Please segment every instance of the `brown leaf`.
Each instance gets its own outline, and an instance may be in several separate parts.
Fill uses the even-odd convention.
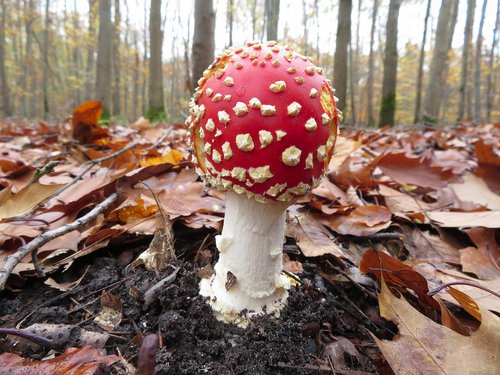
[[[12,374],[35,375],[43,374],[60,375],[72,374],[79,375],[91,375],[96,373],[101,363],[102,365],[109,366],[118,361],[119,357],[112,355],[103,355],[100,351],[89,345],[79,348],[68,348],[63,354],[47,360],[35,361],[23,358],[15,354],[9,353],[0,354],[0,363],[2,363],[2,371]]]
[[[81,104],[74,109],[72,118],[73,134],[73,138],[82,144],[88,144],[94,141],[110,135],[106,130],[98,126],[98,123],[102,113],[102,104],[98,101],[88,101]]]
[[[336,214],[329,216],[322,216],[318,218],[321,223],[338,233],[344,235],[365,236],[369,236],[389,227],[391,224],[391,213],[386,207],[375,205],[358,206],[347,214]]]
[[[491,191],[490,189],[483,179],[467,172],[463,177],[463,183],[451,184],[449,186],[460,200],[466,202],[470,202],[487,207],[490,210],[500,210],[500,196]]]
[[[496,242],[495,235],[495,231],[492,229],[480,228],[473,228],[465,231],[469,236],[476,246],[478,248],[470,247],[460,250],[460,257],[464,272],[470,272],[476,274],[479,278],[489,280],[495,279],[500,277],[500,269],[499,265],[500,259],[500,250]]]
[[[438,235],[432,234],[426,231],[423,231],[416,227],[412,230],[412,240],[413,246],[406,246],[411,248],[411,254],[414,258],[431,262],[443,262],[455,264],[460,264],[460,256],[459,249],[455,244],[446,241]]]
[[[433,166],[430,158],[422,157],[409,157],[403,152],[392,152],[385,155],[381,158],[378,164],[386,176],[390,177],[394,180],[401,184],[414,185],[421,187],[436,189],[446,186],[451,180],[453,176],[452,171],[441,168],[442,167]]]
[[[359,156],[350,156],[345,159],[338,170],[329,174],[329,178],[335,183],[343,188],[346,188],[350,186],[358,186],[364,188],[371,188],[377,186],[378,184],[374,179],[372,175],[380,160],[381,156],[368,161]]]
[[[496,211],[465,212],[428,212],[427,214],[432,221],[438,226],[452,228],[470,228],[475,227],[496,228],[500,228],[500,210]]]
[[[500,340],[500,318],[482,308],[481,312],[483,319],[479,329],[470,336],[464,336],[434,322],[415,310],[403,297],[397,298],[391,293],[386,285],[382,282],[382,288],[379,298],[380,312],[383,317],[392,321],[398,326],[399,334],[391,341],[374,338],[381,351],[393,370],[397,374],[496,374],[500,372],[500,362],[498,358],[498,344]]]

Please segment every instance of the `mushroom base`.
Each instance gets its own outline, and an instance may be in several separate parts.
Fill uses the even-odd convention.
[[[262,203],[243,195],[228,191],[226,199],[226,208],[224,226],[221,235],[216,237],[216,242],[219,253],[219,260],[214,268],[215,272],[211,279],[203,279],[200,283],[200,294],[209,298],[209,303],[212,307],[216,317],[220,320],[233,323],[243,327],[247,326],[251,317],[264,314],[271,314],[278,316],[287,299],[290,284],[286,276],[282,275],[282,251],[285,228],[286,209],[288,205],[283,203]]]

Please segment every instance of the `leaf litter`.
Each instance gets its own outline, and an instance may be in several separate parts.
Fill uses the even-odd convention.
[[[54,124],[1,120],[0,197],[0,278],[1,283],[0,329],[31,329],[31,335],[43,336],[44,328],[65,338],[57,348],[19,345],[20,337],[0,335],[0,361],[19,371],[44,371],[52,366],[76,366],[88,359],[84,374],[97,373],[99,366],[108,366],[106,373],[132,373],[134,368],[155,368],[158,373],[186,374],[205,373],[259,373],[274,374],[335,372],[345,374],[389,373],[388,366],[396,373],[432,373],[497,372],[499,342],[498,299],[500,274],[498,242],[500,186],[499,125],[467,126],[448,129],[394,127],[387,130],[344,130],[324,181],[305,200],[289,209],[285,247],[285,269],[294,281],[289,303],[281,318],[259,317],[247,331],[215,321],[198,291],[199,277],[207,277],[217,256],[214,239],[223,222],[224,194],[202,185],[191,164],[184,126],[169,124],[154,126],[143,118],[130,126],[115,124],[99,127],[100,103],[88,102],[75,109],[72,120]],[[69,225],[116,192],[119,196],[112,206],[76,230],[52,239],[43,247],[20,259],[13,272],[2,277],[2,268],[18,249],[48,231]],[[448,286],[434,296],[428,295],[441,284],[465,280],[465,285]],[[76,328],[97,338],[70,340]],[[162,251],[171,254],[159,261]],[[382,290],[376,299],[377,284]],[[38,178],[39,170],[48,171]]]

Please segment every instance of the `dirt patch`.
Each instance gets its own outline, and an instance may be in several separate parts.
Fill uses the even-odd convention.
[[[367,328],[378,328],[361,312],[351,307],[355,302],[367,306],[374,305],[360,291],[345,283],[328,282],[318,274],[318,264],[304,262],[299,286],[291,288],[288,304],[279,319],[265,316],[254,320],[249,328],[243,329],[217,321],[203,298],[198,295],[199,267],[191,260],[183,259],[172,265],[180,268],[174,281],[161,290],[149,307],[144,305],[143,294],[153,285],[171,273],[171,268],[160,274],[147,271],[140,267],[135,269],[127,268],[119,257],[95,257],[72,267],[72,270],[89,268],[81,283],[73,289],[64,293],[49,287],[40,281],[33,281],[18,293],[4,292],[0,312],[0,326],[11,327],[21,324],[22,328],[37,323],[50,323],[74,325],[91,332],[106,332],[95,323],[94,318],[102,309],[101,294],[109,293],[118,298],[122,307],[122,322],[113,330],[107,332],[110,336],[105,347],[108,353],[120,354],[135,366],[142,337],[149,333],[158,333],[161,337],[161,344],[156,356],[156,372],[160,374],[301,374],[332,372],[327,359],[328,350],[338,337],[346,338],[357,345],[358,355],[343,354],[350,369],[372,373],[376,367],[368,355],[374,350]],[[0,351],[8,351],[39,360],[49,354],[50,348],[13,346],[16,339],[2,337],[0,341]],[[125,373],[119,364],[106,373]],[[67,343],[78,347],[78,339]]]

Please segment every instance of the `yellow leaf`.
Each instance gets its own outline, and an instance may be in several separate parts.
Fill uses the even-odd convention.
[[[176,164],[183,160],[184,158],[181,152],[177,150],[173,149],[174,150],[171,150],[166,154],[162,156],[149,158],[147,160],[141,161],[140,165],[143,167],[161,164],[165,164],[168,163],[172,164]]]
[[[39,204],[45,200],[62,187],[66,185],[60,184],[43,185],[38,182],[33,182],[23,188],[16,194],[0,204],[0,220],[2,220],[18,216],[29,213],[33,209]]]
[[[381,315],[397,324],[399,332],[391,341],[374,338],[381,351],[393,370],[397,374],[499,374],[500,370],[499,348],[500,340],[500,318],[485,309],[481,309],[482,323],[477,331],[470,336],[464,336],[434,322],[413,308],[403,297],[397,298],[390,291],[383,281],[379,301]]]

